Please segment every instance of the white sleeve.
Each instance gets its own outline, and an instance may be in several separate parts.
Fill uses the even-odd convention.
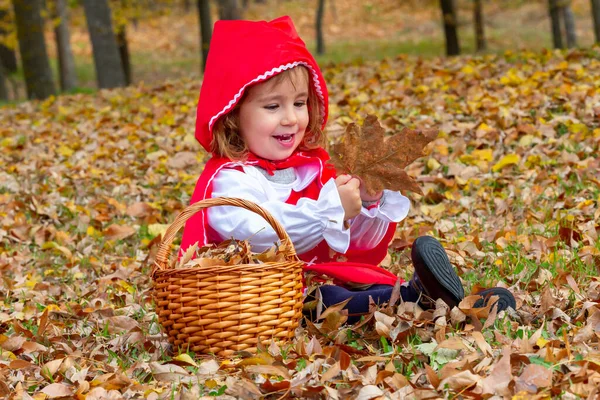
[[[348,249],[350,240],[350,230],[344,228],[344,212],[334,179],[330,180],[322,187],[317,200],[302,198],[294,206],[278,199],[273,188],[244,172],[230,169],[225,169],[220,171],[213,181],[212,197],[234,197],[249,200],[263,207],[283,226],[290,237],[298,255],[309,251],[324,239],[333,250],[344,254]],[[254,251],[264,251],[273,245],[278,239],[274,230],[262,217],[250,211],[237,207],[219,206],[208,209],[209,224],[224,239],[234,237],[239,240],[249,239]]]
[[[351,233],[350,245],[350,249],[368,250],[377,246],[384,237],[390,222],[400,222],[407,216],[410,208],[410,200],[399,192],[384,190],[385,199],[381,205],[368,209],[363,207],[360,214],[352,220],[350,229]]]

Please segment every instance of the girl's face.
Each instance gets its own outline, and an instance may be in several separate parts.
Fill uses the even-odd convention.
[[[309,119],[309,115],[307,106],[309,89],[308,74],[302,67],[297,67],[289,72],[290,76],[278,81],[271,79],[251,87],[247,93],[246,99],[241,103],[239,111],[239,124],[241,136],[247,145],[250,152],[262,158],[274,161],[287,159],[302,142]]]

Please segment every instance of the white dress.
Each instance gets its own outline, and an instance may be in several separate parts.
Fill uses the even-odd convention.
[[[263,207],[272,214],[275,219],[282,224],[291,239],[298,254],[304,253],[315,247],[324,239],[332,250],[343,253],[350,249],[367,250],[376,247],[384,236],[390,222],[399,222],[407,216],[410,206],[410,200],[399,192],[385,190],[383,204],[368,208],[363,207],[360,214],[349,221],[349,229],[344,227],[344,212],[334,179],[330,179],[321,189],[318,199],[301,198],[296,205],[285,203],[292,191],[300,192],[318,177],[319,167],[316,163],[294,168],[295,180],[290,183],[278,183],[268,180],[256,166],[242,165],[243,171],[232,169],[221,169],[213,180],[212,197],[234,197],[249,200]],[[277,240],[275,232],[263,218],[250,211],[236,207],[221,206],[208,209],[210,225],[223,239],[232,238],[240,240],[249,239],[254,251],[264,251],[273,245]]]

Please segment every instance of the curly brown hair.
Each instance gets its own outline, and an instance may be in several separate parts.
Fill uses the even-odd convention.
[[[211,144],[211,149],[213,153],[221,157],[225,157],[235,161],[242,161],[246,159],[249,151],[245,142],[241,136],[239,130],[239,110],[240,106],[246,98],[249,90],[246,89],[241,99],[232,110],[225,115],[220,117],[213,126],[213,138]],[[311,150],[325,145],[325,136],[321,128],[321,120],[319,99],[317,94],[313,85],[309,83],[309,91],[307,104],[309,116],[309,120],[303,140],[299,147],[300,150]],[[288,80],[293,83],[293,76],[292,71],[300,69],[310,83],[310,77],[309,70],[303,66],[298,66],[281,72],[268,80],[274,80],[275,85],[278,85],[286,80]]]

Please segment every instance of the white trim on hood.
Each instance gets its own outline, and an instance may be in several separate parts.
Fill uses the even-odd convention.
[[[325,116],[325,105],[324,98],[317,71],[309,64],[305,62],[297,61],[299,62],[288,63],[272,69],[254,79],[242,86],[242,87],[229,103],[218,113],[210,119],[208,126],[210,132],[212,133],[212,129],[214,124],[219,117],[229,111],[237,102],[242,95],[246,87],[253,84],[267,79],[281,72],[295,67],[299,65],[302,65],[308,68],[312,73],[315,90],[319,97],[321,105],[321,119],[323,120]]]

